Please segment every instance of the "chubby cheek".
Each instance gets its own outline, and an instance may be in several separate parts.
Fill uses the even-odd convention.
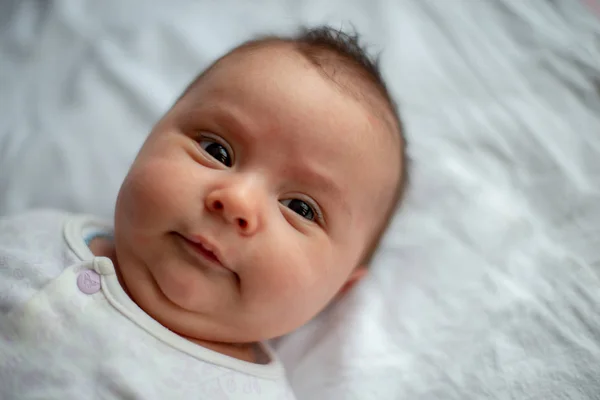
[[[247,277],[246,295],[253,307],[252,314],[260,313],[263,327],[277,330],[276,335],[283,334],[295,329],[305,323],[320,311],[338,291],[347,276],[341,260],[332,249],[326,239],[311,244],[306,238],[293,237],[298,233],[280,232],[265,245],[260,253],[260,259],[253,263],[257,269]]]
[[[172,223],[185,211],[190,209],[189,200],[192,194],[186,193],[192,185],[185,185],[185,172],[178,163],[157,157],[136,162],[127,176],[119,193],[117,204],[117,217],[122,228],[127,229],[131,233],[143,236],[155,234],[160,231],[173,229]]]
[[[122,260],[134,264],[139,263],[150,266],[164,293],[172,300],[185,307],[191,307],[195,300],[197,271],[187,268],[185,263],[178,264],[176,269],[156,267],[173,265],[171,242],[164,238],[168,232],[180,230],[182,226],[195,218],[193,210],[199,210],[201,203],[194,200],[199,197],[198,185],[192,185],[189,162],[183,157],[169,157],[155,154],[151,157],[139,158],[133,165],[122,186],[118,197],[115,218],[115,232],[118,255]]]

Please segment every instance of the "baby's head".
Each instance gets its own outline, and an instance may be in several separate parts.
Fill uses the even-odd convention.
[[[220,59],[199,76],[154,128],[139,153],[119,193],[115,217],[115,248],[121,277],[131,296],[144,310],[168,328],[184,336],[213,342],[244,343],[265,340],[290,332],[315,316],[336,294],[359,279],[400,198],[405,182],[405,144],[395,107],[375,67],[364,54],[353,37],[321,27],[292,38],[269,37],[243,44]]]

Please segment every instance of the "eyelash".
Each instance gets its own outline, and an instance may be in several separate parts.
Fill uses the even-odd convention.
[[[316,221],[320,223],[323,223],[324,221],[324,217],[322,211],[317,207],[313,204],[310,203],[312,202],[306,202],[309,204],[316,216]]]

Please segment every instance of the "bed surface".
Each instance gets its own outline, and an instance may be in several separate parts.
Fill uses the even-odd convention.
[[[368,279],[340,302],[328,308],[318,319],[276,343],[299,399],[600,399],[600,34],[600,0],[475,1],[471,0],[322,1],[195,1],[151,2],[141,1],[3,1],[0,7],[0,216],[36,207],[54,207],[111,217],[117,190],[146,134],[197,72],[237,43],[261,32],[288,32],[298,25],[327,23],[348,28],[352,22],[375,51],[384,49],[381,61],[385,77],[400,104],[409,140],[412,163],[411,185],[405,205],[386,237]]]

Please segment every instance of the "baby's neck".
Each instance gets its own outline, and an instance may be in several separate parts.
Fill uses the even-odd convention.
[[[207,341],[196,338],[179,335],[182,337],[201,346],[222,354],[245,361],[255,363],[261,363],[258,356],[259,351],[257,344],[243,344],[227,343]],[[116,258],[116,254],[113,242],[109,239],[104,237],[95,237],[88,245],[92,253],[96,256],[110,258],[113,263],[120,285],[131,299],[135,302],[135,300],[131,295],[124,281]]]

